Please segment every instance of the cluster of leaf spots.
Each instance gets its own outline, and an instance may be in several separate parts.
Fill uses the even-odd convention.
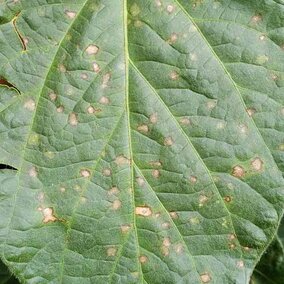
[[[0,3],[0,79],[0,95],[0,155],[0,162],[13,168],[0,173],[1,214],[0,227],[0,250],[2,259],[23,283],[247,283],[258,259],[272,239],[282,214],[284,198],[283,162],[284,134],[283,67],[279,58],[283,59],[283,4],[272,1],[242,1],[124,0],[41,1],[19,0]]]

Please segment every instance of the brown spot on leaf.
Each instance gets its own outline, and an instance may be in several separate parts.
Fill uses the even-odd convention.
[[[49,92],[49,97],[51,101],[55,101],[57,99],[57,95],[53,92],[51,92],[50,94]]]
[[[95,55],[97,54],[99,50],[98,46],[97,46],[93,44],[89,45],[86,49],[86,53],[89,55]]]
[[[147,133],[149,131],[149,127],[145,124],[141,124],[143,125],[139,125],[137,128],[138,131],[140,132]]]
[[[42,213],[44,217],[43,222],[44,223],[55,222],[57,219],[54,215],[53,209],[51,208],[44,208],[43,210],[42,208]]]
[[[136,180],[139,186],[144,186],[145,184],[145,180],[141,177],[137,177]]]
[[[211,281],[211,277],[210,277],[209,273],[204,273],[200,275],[200,280],[201,278],[202,283],[209,283]]]
[[[159,178],[160,176],[160,171],[156,169],[152,171],[152,176],[155,178]]]
[[[93,65],[93,69],[95,73],[99,73],[100,71],[101,70],[99,65],[95,62],[93,62],[92,67]]]
[[[107,168],[103,170],[103,175],[106,176],[111,176],[112,172],[111,169]]]
[[[121,225],[120,230],[121,228],[121,232],[125,234],[126,233],[128,233],[131,228],[131,226],[127,224],[123,224],[125,225]]]
[[[116,256],[117,252],[117,248],[113,246],[112,247],[108,247],[107,250],[107,256],[112,257]]]
[[[76,12],[67,10],[66,9],[65,14],[66,14],[68,18],[73,19],[76,17]]]
[[[123,165],[128,165],[130,164],[130,160],[124,156],[122,155],[118,156],[117,156],[115,160],[115,162],[118,166]]]
[[[135,214],[138,215],[145,217],[148,217],[152,215],[152,211],[150,207],[144,206],[142,207],[136,207],[135,210]]]
[[[254,170],[259,172],[260,171],[263,169],[263,161],[259,158],[255,158],[251,163],[251,165]]]
[[[154,113],[150,115],[149,119],[152,124],[156,124],[158,120],[158,114],[156,113]]]
[[[24,108],[25,108],[30,111],[34,111],[36,107],[36,104],[34,100],[32,99],[28,99],[24,104]]]
[[[105,96],[102,96],[99,101],[99,103],[104,105],[108,105],[110,102],[109,98]]]
[[[117,199],[113,201],[112,205],[112,209],[115,210],[119,210],[117,209],[121,208],[121,201]]]
[[[73,112],[69,114],[69,116],[68,121],[71,126],[77,126],[78,124],[78,117],[76,113]]]
[[[35,167],[31,167],[33,168],[30,168],[29,172],[29,176],[35,178],[33,177],[37,177],[38,173],[36,168]]]
[[[139,262],[143,264],[144,264],[148,261],[148,257],[144,255],[141,255],[139,258]]]
[[[245,171],[244,168],[238,165],[237,164],[234,168],[233,166],[232,174],[234,177],[241,178],[245,175]]]
[[[80,175],[85,178],[89,178],[91,174],[89,170],[85,169],[83,169],[80,171]]]
[[[174,143],[172,138],[170,137],[166,137],[164,140],[164,145],[167,146],[172,146],[173,144]]]

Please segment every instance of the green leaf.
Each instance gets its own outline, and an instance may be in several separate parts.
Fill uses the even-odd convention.
[[[256,263],[273,238],[283,211],[284,195],[283,164],[284,122],[283,81],[284,7],[282,1],[264,0],[255,1],[121,0],[42,0],[0,1],[0,76],[2,83],[0,91],[0,163],[16,169],[1,172],[0,191],[0,250],[3,261],[22,283],[225,283],[248,284]]]

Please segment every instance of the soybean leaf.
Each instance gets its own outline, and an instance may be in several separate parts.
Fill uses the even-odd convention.
[[[248,283],[256,263],[273,238],[283,211],[284,182],[283,177],[283,114],[283,53],[284,35],[283,30],[284,8],[281,0],[238,1],[138,0],[42,0],[0,1],[0,163],[9,166],[0,176],[1,209],[0,230],[0,250],[2,259],[23,283]]]

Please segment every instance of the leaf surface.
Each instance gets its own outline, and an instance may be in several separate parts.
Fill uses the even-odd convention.
[[[218,1],[123,0],[48,1],[23,0],[0,2],[0,76],[2,80],[0,106],[0,162],[16,169],[3,171],[0,185],[2,218],[0,225],[0,250],[3,260],[23,283],[236,283],[241,284],[248,283],[255,265],[275,234],[282,214],[284,198],[283,161],[283,64],[283,3],[279,1]]]

